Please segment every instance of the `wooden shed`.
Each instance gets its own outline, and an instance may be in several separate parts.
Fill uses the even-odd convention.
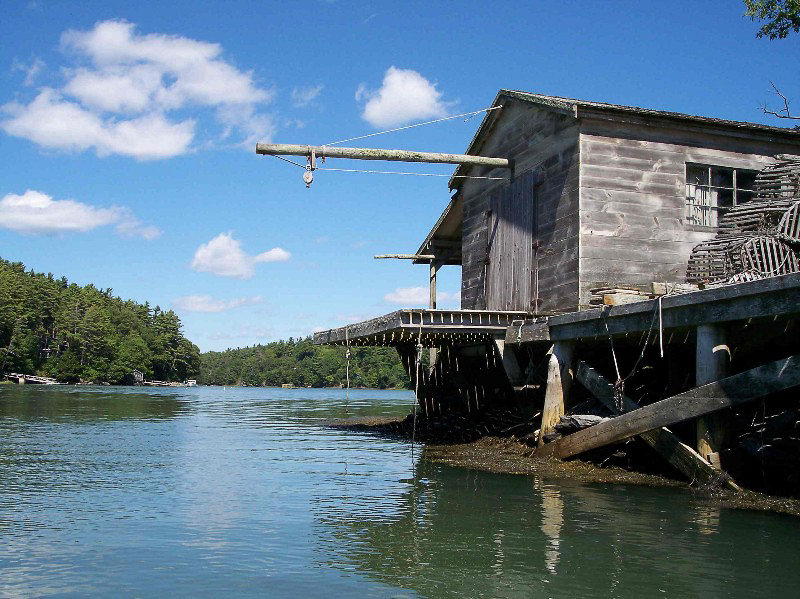
[[[755,173],[774,161],[777,154],[800,154],[800,131],[770,126],[506,90],[500,90],[492,106],[503,106],[486,114],[466,153],[512,159],[513,171],[475,166],[459,166],[449,186],[456,193],[416,253],[437,256],[436,263],[462,265],[461,306],[464,310],[517,311],[546,314],[576,311],[590,306],[592,288],[640,288],[648,292],[654,282],[684,283],[691,248],[714,236],[719,217],[733,206],[751,199]],[[463,176],[506,177],[503,181]]]
[[[800,410],[794,390],[800,385],[800,266],[800,130],[513,91],[501,90],[461,160],[481,156],[482,164],[462,162],[450,180],[451,200],[415,254],[399,256],[430,265],[431,299],[429,310],[404,310],[362,323],[315,334],[315,343],[395,346],[413,383],[426,426],[459,432],[465,427],[452,425],[453,414],[473,419],[481,435],[513,433],[536,448],[534,455],[566,458],[597,449],[614,451],[614,443],[637,436],[689,480],[739,489],[730,475],[755,487],[800,493]],[[436,270],[443,265],[462,265],[461,310],[435,310]],[[753,265],[766,255],[767,272],[718,268],[721,246],[727,252],[753,244]],[[685,281],[692,256],[691,280],[710,289],[675,289]],[[779,248],[793,260],[774,269],[777,255],[768,248]],[[416,409],[409,430],[412,437],[419,432]],[[431,348],[429,368],[422,363],[423,347]],[[625,294],[638,301],[624,305],[615,300]],[[509,427],[505,414],[514,414],[520,423]],[[574,433],[564,429],[579,424],[590,427]],[[606,306],[592,310],[599,294]],[[626,455],[648,457],[634,447]]]

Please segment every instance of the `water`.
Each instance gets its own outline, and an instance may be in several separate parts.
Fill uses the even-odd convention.
[[[428,462],[418,447],[412,459],[410,444],[324,428],[323,420],[343,416],[344,400],[341,390],[206,388],[140,390],[131,388],[11,386],[0,386],[0,596],[162,596],[168,593],[193,596],[542,597],[673,597],[796,596],[800,583],[800,520],[782,515],[712,508],[682,490],[556,482],[458,469]],[[351,391],[350,408],[355,415],[405,415],[413,399],[407,392]]]

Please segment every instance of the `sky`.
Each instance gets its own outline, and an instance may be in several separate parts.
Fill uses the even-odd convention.
[[[375,253],[414,253],[449,200],[450,166],[329,160],[325,166],[445,175],[432,177],[318,171],[307,190],[299,167],[254,153],[256,141],[317,145],[489,107],[499,89],[504,88],[781,126],[791,124],[762,113],[760,106],[781,107],[769,83],[774,82],[800,112],[800,34],[776,41],[756,38],[757,29],[738,0],[649,2],[635,1],[323,1],[89,2],[4,0],[0,37],[0,257],[82,284],[113,289],[114,295],[177,311],[187,336],[205,352],[301,336],[408,307],[427,305],[427,267],[400,260],[374,260]],[[362,140],[346,145],[464,153],[481,120],[481,114]],[[458,308],[460,269],[452,265],[439,272],[439,307]]]

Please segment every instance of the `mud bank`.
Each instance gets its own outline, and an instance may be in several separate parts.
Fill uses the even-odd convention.
[[[411,416],[401,419],[371,417],[326,421],[326,426],[392,438],[409,439],[414,435],[415,440],[423,444],[422,459],[451,466],[497,473],[535,476],[551,480],[568,480],[589,483],[609,483],[681,488],[691,493],[696,501],[727,508],[771,511],[800,517],[800,499],[766,495],[748,490],[737,492],[716,485],[696,486],[679,479],[677,473],[664,471],[659,460],[631,460],[625,448],[621,446],[602,452],[594,452],[579,459],[564,461],[553,459],[534,459],[530,432],[508,413],[496,412],[433,420],[418,417],[415,424]]]

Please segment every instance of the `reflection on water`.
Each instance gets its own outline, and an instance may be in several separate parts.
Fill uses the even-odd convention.
[[[560,541],[564,507],[559,488],[555,486],[544,485],[534,478],[534,488],[539,494],[541,498],[541,512],[542,522],[541,529],[546,538],[546,543],[544,555],[544,563],[546,568],[551,574],[555,574],[560,555]]]
[[[345,415],[343,390],[42,388],[2,386],[0,396],[0,595],[165,594],[171,592],[204,596],[489,596],[675,596],[790,595],[798,588],[797,544],[800,522],[772,514],[719,509],[677,490],[569,483],[476,472],[432,463],[406,443],[326,428],[323,421]],[[406,392],[352,391],[348,408],[354,415],[399,416],[406,414],[412,397]]]

